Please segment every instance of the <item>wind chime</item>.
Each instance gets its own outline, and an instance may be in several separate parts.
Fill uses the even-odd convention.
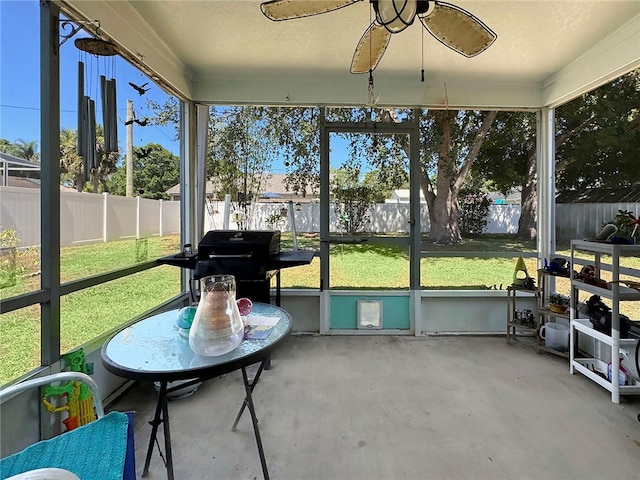
[[[89,180],[91,171],[99,168],[100,161],[97,142],[96,101],[91,97],[91,93],[97,94],[97,83],[93,83],[92,75],[96,75],[99,80],[100,96],[102,108],[102,116],[104,144],[101,148],[100,154],[107,155],[118,151],[117,123],[116,81],[113,75],[115,68],[115,59],[100,63],[100,57],[113,57],[118,53],[114,44],[106,40],[99,38],[99,24],[95,31],[96,37],[80,38],[74,41],[75,46],[81,51],[81,58],[78,62],[78,120],[77,153],[83,160],[83,168],[84,182]],[[89,67],[88,75],[85,74],[85,64],[83,60],[87,60]],[[101,68],[106,73],[101,75]],[[107,78],[107,72],[111,78]]]

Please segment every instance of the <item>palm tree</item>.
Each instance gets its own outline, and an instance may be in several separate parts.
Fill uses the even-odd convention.
[[[82,192],[84,187],[83,160],[77,153],[77,131],[67,128],[63,128],[60,133],[60,166],[62,171],[65,175],[65,180],[70,180],[78,192]]]
[[[92,169],[91,171],[92,193],[98,193],[98,185],[100,184],[104,185],[106,178],[117,170],[116,166],[119,158],[119,152],[105,152],[104,147],[104,131],[102,125],[97,125],[96,140],[98,166]]]
[[[14,144],[16,151],[17,156],[26,160],[39,163],[39,155],[37,152],[38,145],[37,141],[32,141],[28,142],[22,139],[18,139]]]

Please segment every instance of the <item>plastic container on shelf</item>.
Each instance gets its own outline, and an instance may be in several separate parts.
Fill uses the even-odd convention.
[[[629,376],[625,368],[621,364],[619,368],[618,375],[618,384],[622,386],[629,384]],[[612,376],[612,363],[609,361],[607,369],[607,377],[609,381],[613,381]]]

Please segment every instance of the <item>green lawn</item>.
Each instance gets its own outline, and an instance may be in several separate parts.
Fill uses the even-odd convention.
[[[64,296],[61,300],[61,351],[66,352],[97,337],[179,293],[180,270],[174,267],[162,266]],[[151,238],[146,240],[147,258],[141,255],[140,241],[130,240],[65,248],[61,249],[61,282],[66,282],[136,264],[136,251],[140,261],[156,258],[178,251],[179,238],[175,237]],[[0,322],[0,385],[37,367],[40,360],[40,306],[36,305],[12,312],[1,314]],[[18,256],[20,274],[15,285],[0,290],[1,297],[6,298],[40,288],[39,255],[33,249]]]
[[[69,351],[114,328],[179,293],[180,268],[162,266],[65,296],[61,301],[61,351]],[[506,235],[487,235],[469,240],[458,246],[436,246],[424,240],[422,250],[428,254],[421,259],[421,284],[424,289],[504,289],[513,280],[516,258],[493,257],[490,252],[535,252],[535,242],[518,242]],[[393,234],[387,244],[384,235],[378,235],[375,242],[330,246],[330,284],[333,289],[407,289],[409,282],[408,250],[393,243]],[[171,236],[160,238],[155,237],[140,241],[132,240],[68,247],[61,250],[61,282],[65,282],[117,269],[180,251],[179,237]],[[38,366],[39,361],[40,329],[40,305],[0,315],[0,385]],[[17,255],[17,284],[0,289],[0,297],[7,298],[40,288],[39,253],[33,249]],[[282,270],[282,288],[319,288],[320,262],[316,256],[310,265]],[[298,239],[298,247],[319,250],[319,238],[301,235]],[[438,253],[451,255],[460,252],[478,252],[478,256],[462,257],[437,257]],[[526,258],[528,272],[535,277],[536,258]],[[292,248],[291,235],[283,234],[282,249]],[[568,286],[560,281],[557,290],[569,294]],[[633,259],[626,266],[640,268],[640,259]],[[630,312],[632,318],[640,318],[640,312]],[[569,254],[567,244],[560,253]]]

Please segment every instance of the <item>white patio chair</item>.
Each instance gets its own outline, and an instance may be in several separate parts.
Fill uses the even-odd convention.
[[[23,450],[0,460],[0,479],[9,480],[75,480],[79,478],[94,478],[102,480],[124,480],[135,479],[135,466],[133,440],[132,415],[120,412],[112,412],[105,415],[98,386],[90,376],[80,372],[62,372],[22,382],[0,390],[0,402],[31,388],[46,386],[56,382],[79,381],[86,385],[92,393],[96,420],[64,433],[48,440],[42,440],[27,447]]]

